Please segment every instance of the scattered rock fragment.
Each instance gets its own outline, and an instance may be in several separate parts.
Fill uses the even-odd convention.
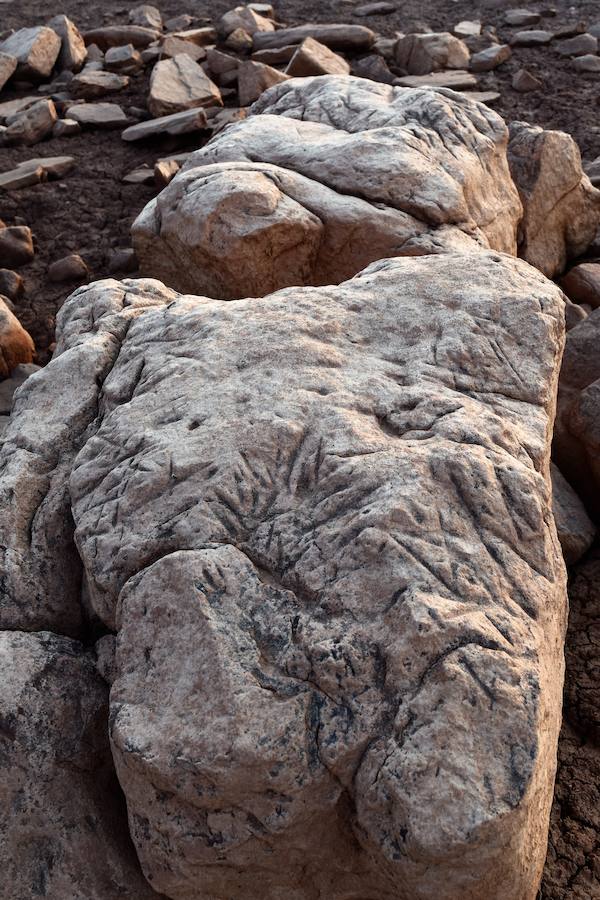
[[[549,44],[552,40],[554,35],[550,32],[541,30],[518,31],[510,40],[510,44],[515,47],[531,47]]]
[[[105,54],[104,65],[107,71],[125,75],[131,75],[141,70],[144,64],[140,53],[132,44],[128,44],[109,48]]]
[[[600,57],[592,54],[587,54],[573,59],[572,64],[573,68],[580,73],[589,73],[596,74],[600,72]]]
[[[237,58],[216,49],[209,49],[207,52],[207,63],[210,73],[215,76],[221,76],[228,72],[236,71],[240,61]]]
[[[374,2],[361,5],[355,8],[352,14],[358,17],[363,17],[388,15],[396,12],[398,7],[393,3],[383,0],[379,0],[379,2]]]
[[[110,273],[131,273],[137,270],[138,266],[137,259],[133,248],[120,248],[112,252],[107,262],[107,268]]]
[[[13,33],[0,44],[0,51],[17,59],[17,75],[22,78],[39,80],[48,77],[51,73],[61,49],[61,40],[53,29],[45,26],[40,26],[29,28],[23,28]]]
[[[581,500],[555,464],[551,464],[551,469],[553,496],[553,511],[559,539],[566,564],[570,566],[578,562],[591,546],[596,534],[596,529],[589,517]]]
[[[82,281],[88,278],[89,274],[89,268],[79,254],[71,254],[51,264],[48,270],[48,277],[51,282],[65,282]]]
[[[162,60],[155,65],[151,75],[148,108],[155,118],[161,117],[199,107],[221,106],[223,101],[219,89],[200,66],[184,53],[172,59]]]
[[[13,268],[22,266],[32,261],[34,257],[33,236],[29,227],[20,225],[0,228],[0,267],[5,268]]]
[[[17,69],[17,58],[4,52],[0,52],[0,92]]]
[[[478,86],[478,81],[475,75],[465,70],[454,70],[443,72],[435,72],[431,74],[423,75],[412,75],[395,78],[394,84],[399,86],[413,88],[425,87],[444,88],[452,89],[457,91],[472,88]]]
[[[384,58],[375,53],[352,60],[352,74],[358,77],[366,78],[381,83],[392,84],[396,81],[396,77],[390,70]]]
[[[131,9],[129,13],[129,22],[134,25],[140,26],[160,31],[163,25],[162,16],[159,9],[149,4],[142,4]]]
[[[314,39],[309,37],[298,47],[286,70],[286,74],[295,77],[313,76],[330,74],[335,75],[349,74],[351,68],[345,59]]]
[[[0,298],[0,378],[8,378],[17,365],[32,363],[35,351],[33,340],[8,307],[4,300]],[[3,236],[0,230],[0,263],[4,259],[3,250]]]
[[[73,97],[88,100],[94,100],[112,93],[118,92],[126,88],[129,83],[129,77],[106,71],[91,71],[85,70],[73,78],[69,86],[69,91]]]
[[[464,20],[460,22],[454,27],[453,31],[456,36],[462,39],[477,37],[481,34],[482,26],[481,21]]]
[[[507,25],[519,27],[534,25],[541,21],[541,15],[537,12],[528,9],[520,8],[508,10],[505,14],[504,19]]]
[[[0,123],[5,125],[9,118],[13,117],[16,113],[20,112],[37,103],[42,99],[50,99],[47,97],[41,97],[36,95],[19,98],[1,103],[0,104]]]
[[[40,100],[24,110],[16,113],[6,119],[7,130],[3,133],[2,139],[5,144],[21,144],[32,145],[39,142],[52,133],[53,127],[58,118],[53,100]]]
[[[253,40],[255,50],[271,49],[292,44],[300,44],[307,37],[311,37],[334,50],[346,50],[354,52],[368,51],[375,42],[375,34],[370,28],[360,25],[326,24],[307,24],[301,26],[280,29],[273,32],[259,32],[254,35]]]
[[[24,283],[22,277],[16,272],[10,269],[2,268],[0,271],[0,295],[7,298],[12,301],[16,301],[22,297],[24,293]]]
[[[180,163],[173,159],[168,160],[160,160],[155,163],[153,175],[154,182],[160,190],[166,187],[177,173],[178,173],[181,167]]]
[[[166,134],[177,135],[191,133],[205,129],[207,125],[206,113],[203,108],[194,108],[177,113],[138,123],[127,128],[121,136],[124,141],[135,141]]]
[[[205,47],[208,45],[213,45],[217,39],[217,34],[215,28],[210,27],[203,27],[188,29],[170,33],[170,36],[185,41],[192,42],[200,46]]]
[[[243,53],[251,51],[254,45],[253,38],[243,28],[237,28],[229,34],[224,43],[224,46],[236,53]]]
[[[75,121],[80,125],[86,127],[104,129],[110,129],[122,127],[128,122],[127,117],[121,108],[118,104],[98,102],[100,103],[83,103],[70,107],[69,112],[69,118]]]
[[[569,298],[574,302],[589,305],[594,309],[600,306],[600,263],[580,263],[572,268],[560,281],[560,285]]]
[[[55,124],[53,128],[53,137],[64,137],[76,135],[81,132],[81,128],[78,122],[73,119],[67,118],[59,119]]]
[[[188,14],[183,14],[172,18],[165,20],[164,27],[167,32],[173,32],[191,28],[190,27],[194,21],[193,17]]]
[[[486,72],[497,68],[509,59],[513,52],[508,44],[494,44],[486,48],[471,56],[469,69],[473,72]]]
[[[86,31],[83,36],[86,44],[95,44],[103,51],[115,46],[131,44],[138,49],[145,48],[151,43],[160,39],[161,32],[155,29],[132,25],[123,26],[109,26]]]
[[[556,49],[561,56],[572,57],[583,56],[587,54],[595,54],[598,49],[598,39],[593,35],[584,33],[564,41],[558,44]]]
[[[40,183],[44,178],[44,169],[40,166],[33,168],[19,168],[0,174],[0,188],[4,190],[13,190],[31,186]]]
[[[395,58],[397,66],[404,70],[408,75],[423,75],[446,69],[464,69],[469,63],[470,53],[464,42],[447,32],[424,34],[411,34],[401,37],[397,42],[395,50]]]
[[[519,69],[514,75],[511,82],[513,89],[519,92],[527,92],[539,90],[543,88],[543,82],[526,69]]]
[[[262,63],[251,60],[240,63],[238,70],[238,81],[239,101],[241,106],[249,106],[266,90],[276,84],[288,80],[290,76]]]
[[[41,167],[48,178],[53,179],[62,177],[72,170],[75,165],[75,158],[70,156],[61,156],[57,157],[39,157],[23,161],[17,165],[21,171],[27,171]]]
[[[154,173],[152,168],[148,164],[144,163],[122,177],[122,182],[129,184],[154,184]]]
[[[49,21],[49,25],[58,35],[61,41],[61,47],[57,62],[59,69],[75,72],[80,70],[85,62],[88,54],[83,38],[76,26],[66,15],[58,15]]]
[[[167,35],[161,43],[159,49],[161,58],[171,59],[181,54],[186,54],[192,59],[197,62],[206,58],[207,54],[207,48],[192,41],[183,39],[172,35]]]
[[[221,17],[218,27],[218,32],[223,38],[227,38],[234,30],[241,29],[251,36],[259,32],[273,32],[275,28],[273,21],[269,18],[262,16],[248,6],[238,6]]]

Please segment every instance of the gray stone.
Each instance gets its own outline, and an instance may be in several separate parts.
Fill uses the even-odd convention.
[[[130,10],[129,15],[129,20],[131,24],[149,28],[156,30],[161,30],[163,25],[161,11],[154,6],[147,4],[142,4]]]
[[[207,125],[206,114],[202,108],[196,108],[138,123],[127,128],[121,136],[124,141],[135,141],[166,134],[176,135],[196,132],[205,129]]]
[[[18,300],[24,295],[24,283],[22,278],[16,271],[4,268],[0,268],[0,295],[7,298],[13,302]]]
[[[592,35],[584,33],[562,42],[558,44],[556,49],[561,56],[573,57],[596,53],[598,48],[598,38]]]
[[[209,49],[206,55],[208,68],[213,76],[220,76],[228,72],[237,71],[239,60],[235,57],[231,56],[216,49]]]
[[[84,40],[74,23],[65,15],[59,15],[50,20],[49,25],[58,35],[61,41],[61,49],[58,58],[58,68],[74,72],[80,70],[87,58],[87,52]]]
[[[305,39],[297,49],[286,70],[286,74],[295,77],[300,77],[318,75],[346,75],[350,73],[350,67],[345,59],[311,37]]]
[[[600,57],[596,55],[588,54],[573,59],[572,65],[575,70],[582,73],[591,73],[595,74],[600,72]]]
[[[17,69],[17,58],[4,52],[0,52],[0,91],[1,91]]]
[[[142,69],[144,65],[141,55],[137,49],[130,44],[109,48],[106,53],[104,61],[105,68],[109,71],[127,75],[136,73]]]
[[[118,104],[98,102],[100,103],[83,103],[69,107],[69,118],[75,121],[80,125],[86,127],[105,129],[110,129],[122,127],[128,122],[127,117],[121,108]]]
[[[224,42],[224,46],[233,51],[241,54],[247,51],[251,51],[254,45],[253,38],[243,28],[237,28],[228,35]]]
[[[273,21],[269,18],[262,16],[248,6],[238,6],[221,17],[218,27],[219,34],[226,39],[234,30],[241,29],[251,36],[259,32],[269,33],[274,31],[275,27]]]
[[[61,156],[59,157],[39,157],[23,161],[18,164],[18,170],[25,171],[35,170],[41,167],[46,176],[52,179],[56,178],[60,178],[72,170],[75,165],[75,158],[70,156]]]
[[[369,3],[356,7],[353,11],[353,15],[359,17],[365,17],[381,15],[388,15],[397,11],[397,7],[394,3],[388,2],[385,0],[378,0],[378,2]]]
[[[13,33],[0,44],[0,51],[17,59],[17,75],[22,78],[40,79],[48,77],[52,71],[61,49],[61,40],[53,29],[43,26],[28,28],[23,28]]]
[[[40,183],[44,178],[45,174],[44,169],[40,166],[32,168],[17,168],[0,174],[0,188],[4,190],[13,190],[31,186]]]
[[[531,47],[549,44],[554,36],[551,32],[541,30],[518,31],[510,40],[510,45],[517,47]]]
[[[27,379],[32,374],[40,370],[40,366],[31,363],[27,364],[22,363],[14,367],[9,377],[0,382],[0,415],[9,415],[11,411],[14,397],[17,390]]]
[[[17,113],[23,111],[34,104],[38,103],[42,99],[50,99],[47,97],[41,97],[38,95],[34,95],[7,101],[0,103],[0,124],[6,124],[6,121]]]
[[[67,118],[59,119],[55,124],[53,128],[53,137],[64,137],[76,135],[81,132],[81,128],[78,122],[73,119]]]
[[[460,22],[454,27],[453,31],[456,36],[463,39],[477,37],[481,34],[482,26],[481,21],[465,20]]]
[[[447,69],[463,69],[468,65],[470,56],[467,46],[460,40],[447,32],[442,33],[410,34],[402,37],[397,41],[395,49],[395,59],[397,66],[404,70],[408,75],[424,75],[434,72]]]
[[[352,74],[358,77],[370,79],[380,83],[393,84],[397,77],[391,72],[384,58],[375,53],[352,60]]]
[[[148,101],[148,108],[155,118],[165,116],[195,108],[224,105],[219,89],[211,80],[200,66],[186,54],[181,54],[172,59],[160,60],[154,67],[152,71]]]
[[[469,69],[474,72],[485,72],[493,70],[504,63],[511,57],[512,53],[510,46],[506,44],[499,45],[495,44],[471,56]]]
[[[56,109],[52,100],[40,100],[24,110],[16,113],[6,119],[7,130],[3,133],[2,140],[5,144],[21,144],[32,145],[38,143],[51,133],[57,118]]]
[[[90,273],[87,265],[79,254],[71,254],[51,264],[48,270],[48,277],[51,282],[62,282],[81,281],[88,278]]]
[[[253,38],[254,50],[260,50],[277,48],[292,44],[300,44],[306,37],[311,37],[334,50],[347,50],[353,52],[364,52],[369,50],[374,43],[375,35],[373,31],[361,25],[325,24],[307,24],[301,26],[280,29],[274,32],[266,33],[256,33]]]
[[[520,27],[537,24],[541,19],[541,15],[537,12],[526,9],[516,9],[508,10],[505,14],[504,19],[507,25]]]
[[[129,81],[128,77],[107,71],[91,71],[85,70],[73,78],[69,86],[69,90],[73,97],[86,100],[94,100],[112,93],[116,93],[128,86]]]
[[[167,35],[162,41],[159,48],[161,58],[171,59],[181,54],[185,54],[197,62],[203,60],[207,57],[207,49],[190,40],[186,40],[179,37],[175,37],[171,35]]]

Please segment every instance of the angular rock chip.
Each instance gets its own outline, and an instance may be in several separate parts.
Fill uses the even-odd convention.
[[[41,141],[51,133],[57,120],[56,108],[52,100],[39,100],[39,101],[16,113],[6,119],[7,128],[2,134],[2,142],[6,144],[21,144],[32,145]]]
[[[250,59],[241,63],[238,68],[238,85],[239,103],[243,108],[253,103],[268,89],[275,85],[288,80],[291,76],[262,63]]]
[[[205,129],[207,125],[205,110],[201,109],[192,109],[151,120],[137,123],[124,130],[121,136],[124,141],[135,141],[165,134],[177,135],[190,133]]]
[[[163,25],[161,11],[154,6],[147,4],[142,4],[129,11],[129,20],[131,24],[154,29],[161,30]]]
[[[38,79],[47,78],[51,73],[61,49],[61,40],[53,29],[45,26],[39,26],[30,28],[24,28],[15,32],[0,44],[0,51],[17,59],[17,73],[19,77]]]
[[[83,71],[74,77],[69,85],[69,91],[73,97],[88,100],[93,100],[111,93],[115,93],[120,91],[127,87],[129,83],[128,77],[107,71]]]
[[[69,118],[81,125],[87,127],[105,129],[119,128],[127,124],[128,120],[126,115],[119,105],[112,103],[107,103],[99,102],[97,103],[84,103],[73,106],[69,108]]]
[[[251,36],[258,32],[263,32],[267,33],[275,31],[274,23],[269,18],[262,16],[254,10],[246,6],[238,6],[221,17],[218,28],[219,33],[226,39],[232,32],[238,29],[242,29]]]
[[[498,67],[508,60],[512,56],[512,51],[509,45],[505,44],[500,45],[494,44],[473,55],[470,60],[470,70],[474,72],[484,72],[492,70]]]
[[[329,74],[336,75],[349,75],[350,67],[345,59],[314,39],[309,37],[298,47],[286,70],[287,74],[294,77],[312,76]]]
[[[564,326],[561,292],[524,262],[492,252],[381,261],[339,287],[291,289],[263,298],[227,303],[176,294],[155,281],[103,282],[77,292],[60,311],[55,359],[21,388],[0,454],[4,580],[14,604],[22,597],[29,615],[42,612],[26,582],[52,600],[82,576],[65,563],[71,543],[56,542],[57,497],[72,514],[88,604],[110,629],[118,629],[111,716],[113,754],[128,803],[130,828],[144,871],[156,890],[173,898],[219,896],[247,900],[260,882],[260,898],[320,896],[469,900],[534,900],[545,855],[561,704],[566,575],[551,512],[549,444]]]
[[[177,289],[226,299],[263,293],[294,284],[331,284],[349,278],[370,262],[383,257],[437,252],[447,246],[477,249],[477,243],[516,254],[516,227],[523,212],[506,163],[507,128],[494,112],[448,91],[404,90],[349,77],[327,76],[287,81],[264,94],[246,121],[228,128],[192,156],[165,191],[147,205],[131,230],[143,273],[160,278]]]
[[[148,99],[148,108],[155,118],[172,114],[199,107],[221,106],[223,102],[219,89],[210,79],[198,64],[186,54],[181,54],[173,58],[159,61],[153,68],[150,83],[150,91]]]
[[[58,59],[58,67],[62,70],[79,71],[87,58],[87,51],[84,39],[75,25],[66,15],[59,15],[50,20],[49,25],[58,35],[61,40],[61,48]]]
[[[425,75],[435,71],[447,69],[463,69],[468,66],[470,55],[469,50],[465,43],[448,32],[441,33],[409,34],[398,39],[395,49],[395,58],[396,64],[410,75]]]
[[[18,365],[32,363],[35,350],[33,341],[28,333],[21,325],[19,321],[10,310],[4,300],[0,298],[0,378],[7,378]]]
[[[18,632],[0,632],[0,715],[2,746],[2,811],[0,815],[0,862],[6,898],[44,897],[68,900],[114,900],[118,896],[149,900],[157,896],[144,880],[127,834],[126,813],[113,772],[106,732],[108,689],[95,668],[93,657],[79,643],[49,633],[29,634]]]
[[[130,44],[137,48],[144,48],[161,38],[161,32],[155,29],[132,25],[124,26],[110,26],[99,28],[85,32],[83,36],[86,44],[95,44],[104,51],[111,47],[116,46]]]
[[[592,186],[587,176],[583,173],[579,149],[571,136],[559,131],[549,131],[521,122],[513,122],[510,126],[508,156],[512,177],[518,189],[524,208],[524,217],[520,225],[519,255],[550,277],[562,273],[568,260],[582,254],[592,242],[600,224],[600,192]]]

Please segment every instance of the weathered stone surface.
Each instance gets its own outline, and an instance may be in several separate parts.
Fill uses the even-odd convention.
[[[330,50],[328,47],[309,37],[305,39],[296,51],[285,72],[292,77],[299,77],[331,74],[336,75],[348,75],[350,71],[350,66],[344,58]]]
[[[2,142],[6,144],[21,144],[32,145],[38,143],[50,134],[57,120],[56,108],[52,100],[41,100],[14,114],[6,119],[7,130],[2,134]]]
[[[255,102],[261,96],[263,92],[277,84],[287,81],[291,76],[262,63],[250,59],[241,63],[238,68],[238,89],[240,106],[245,107]]]
[[[47,897],[51,900],[114,900],[118,896],[147,900],[157,897],[143,879],[128,838],[125,813],[112,768],[106,730],[108,688],[96,671],[92,655],[78,643],[49,633],[29,634],[18,632],[0,632],[0,720],[2,724],[2,772],[0,828],[0,861],[5,898]]]
[[[61,48],[61,40],[53,29],[43,26],[20,29],[12,34],[0,44],[0,51],[17,59],[17,73],[20,77],[39,79],[48,77],[51,73]]]
[[[13,226],[9,227],[0,227],[0,266],[10,268],[20,266],[32,261],[34,257],[33,237],[30,228],[26,226]]]
[[[0,187],[4,190],[15,190],[34,185],[40,183],[44,178],[45,174],[43,169],[40,165],[30,168],[23,168],[17,167],[16,169],[0,174]]]
[[[511,57],[512,53],[510,46],[506,44],[494,44],[473,55],[470,60],[470,64],[469,68],[474,72],[484,72],[492,70],[503,64]]]
[[[597,521],[600,514],[600,353],[600,309],[596,309],[582,321],[568,332],[561,375],[553,452],[557,465],[584,502]]]
[[[508,153],[510,168],[524,207],[524,217],[520,226],[519,254],[551,278],[563,271],[568,260],[583,253],[591,243],[600,223],[600,192],[594,188],[582,170],[580,152],[572,137],[563,132],[545,130],[525,123],[515,122],[510,124],[510,139]]]
[[[160,196],[150,203],[133,225],[133,237],[143,273],[158,277],[180,290],[227,298],[263,293],[293,284],[340,282],[379,257],[437,252],[447,246],[476,248],[475,240],[485,246],[516,253],[516,230],[522,211],[505,159],[506,129],[498,115],[450,92],[393,88],[354,78],[325,76],[309,79],[294,79],[272,89],[253,107],[250,118],[226,130],[187,160],[184,169]]]
[[[160,55],[161,59],[171,59],[181,54],[187,55],[196,62],[206,59],[207,55],[206,48],[190,40],[186,40],[171,35],[167,35],[160,44]]]
[[[447,69],[464,69],[469,63],[470,53],[464,42],[447,32],[440,33],[414,34],[405,35],[398,40],[395,49],[395,56],[396,64],[410,75],[423,75],[436,71]]]
[[[216,43],[217,37],[216,31],[212,26],[186,29],[178,31],[170,32],[170,36],[181,40],[195,43],[199,46],[204,46]]]
[[[84,103],[70,107],[69,112],[69,118],[86,127],[108,129],[123,127],[128,121],[127,117],[121,108],[116,104],[99,102],[97,103]]]
[[[560,285],[567,295],[573,302],[587,304],[595,309],[600,306],[600,263],[580,263],[572,268],[560,281]]]
[[[144,64],[142,60],[141,55],[131,44],[114,47],[109,48],[105,54],[104,65],[108,71],[126,74],[132,74],[142,69]]]
[[[210,79],[199,65],[185,53],[172,58],[159,61],[153,68],[150,83],[150,91],[148,99],[148,108],[155,118],[172,114],[195,108],[222,105],[220,90]]]
[[[162,29],[163,22],[160,10],[155,6],[147,4],[142,4],[129,11],[129,20],[131,24],[158,30]]]
[[[16,70],[17,66],[17,58],[4,52],[0,52],[0,91],[5,86]]]
[[[589,517],[581,500],[555,464],[551,464],[551,471],[553,494],[553,510],[558,536],[562,549],[564,558],[567,565],[573,565],[588,551],[594,540],[596,533],[596,529]]]
[[[451,71],[437,72],[426,75],[411,75],[398,77],[394,79],[394,84],[405,87],[417,88],[422,87],[445,88],[456,90],[461,90],[476,87],[478,84],[478,80],[475,75],[465,70],[449,70]]]
[[[111,93],[115,93],[124,89],[129,83],[128,77],[111,72],[105,71],[83,71],[74,77],[69,85],[69,91],[73,97],[88,100],[93,100]]]
[[[48,178],[59,178],[67,174],[72,170],[75,165],[75,158],[68,156],[61,156],[59,157],[38,157],[23,161],[18,164],[18,169],[25,171],[41,167]]]
[[[248,34],[253,35],[258,32],[263,32],[267,33],[274,32],[275,28],[273,21],[266,17],[262,16],[252,9],[247,6],[239,6],[231,10],[221,17],[218,28],[220,34],[225,38],[237,29],[242,29]]]
[[[526,9],[519,8],[506,11],[504,18],[507,25],[520,27],[537,24],[541,20],[541,15],[537,12]]]
[[[95,44],[105,52],[109,47],[130,44],[137,48],[144,48],[161,37],[161,32],[155,29],[132,25],[123,26],[109,26],[86,31],[83,36],[86,45]]]
[[[135,141],[165,134],[175,135],[196,132],[207,127],[206,115],[203,109],[192,109],[178,113],[138,123],[127,128],[121,136],[124,141]]]
[[[74,23],[65,15],[59,15],[50,20],[49,25],[58,35],[61,41],[61,47],[58,59],[58,66],[61,70],[78,71],[83,65],[87,57],[87,52],[84,40]]]
[[[294,290],[231,304],[179,296],[154,281],[104,282],[76,293],[60,311],[57,352],[51,364],[23,386],[0,454],[3,528],[14,560],[4,570],[14,604],[28,581],[47,598],[79,582],[56,539],[57,494],[71,509],[90,605],[106,624],[118,628],[110,733],[119,777],[128,801],[130,826],[144,870],[155,888],[173,898],[217,896],[245,900],[260,887],[263,900],[307,895],[456,900],[534,900],[544,855],[560,713],[565,578],[551,511],[548,446],[563,330],[561,293],[521,261],[486,253],[382,261],[342,287]],[[53,497],[37,487],[45,460],[52,460]],[[41,615],[29,588],[26,613]],[[31,487],[15,501],[15,479]],[[29,502],[38,510],[31,536]]]
[[[573,67],[576,71],[584,73],[600,73],[600,57],[593,54],[587,54],[573,59],[572,64]]]
[[[18,320],[10,310],[4,300],[0,298],[0,377],[4,378],[8,377],[15,367],[23,363],[31,363],[34,355],[34,344],[29,334],[23,329]]]
[[[392,3],[386,1],[388,0],[378,0],[378,2],[374,2],[362,5],[353,10],[353,16],[366,17],[374,15],[386,15],[395,12],[398,8]]]
[[[375,40],[375,35],[372,30],[361,25],[323,24],[308,24],[290,28],[285,28],[269,33],[256,33],[253,37],[254,50],[270,49],[300,43],[307,37],[311,37],[334,50],[369,51]]]

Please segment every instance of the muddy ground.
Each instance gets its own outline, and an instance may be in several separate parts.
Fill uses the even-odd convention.
[[[77,167],[62,180],[0,195],[0,217],[8,224],[27,224],[35,231],[36,261],[21,270],[26,286],[25,298],[19,302],[17,313],[36,341],[40,362],[46,362],[53,338],[55,312],[72,288],[47,282],[48,265],[73,251],[81,254],[90,267],[93,280],[108,275],[111,250],[129,246],[130,223],[156,191],[153,187],[123,184],[122,176],[143,162],[151,164],[163,154],[200,145],[198,138],[131,145],[121,140],[119,131],[87,131],[78,136],[52,140],[31,148],[0,149],[0,172],[32,156],[74,155]],[[599,611],[589,579],[597,572],[600,579],[600,562],[576,580],[567,653],[568,670],[564,727],[559,756],[559,775],[553,812],[548,861],[540,900],[600,900],[600,717],[593,709],[598,706],[600,638],[594,634]],[[500,90],[501,98],[493,107],[509,121],[517,119],[571,132],[587,161],[600,155],[600,76],[577,75],[553,45],[515,51],[511,60],[499,69],[481,77],[481,90]],[[449,30],[462,19],[477,18],[496,27],[501,40],[507,41],[515,30],[502,26],[504,10],[526,3],[491,0],[482,3],[465,0],[398,0],[397,14],[356,19],[351,12],[358,3],[341,0],[276,0],[277,20],[290,24],[344,21],[364,24],[385,35],[412,30]],[[93,4],[85,0],[0,0],[0,31],[43,23],[60,12],[69,15],[82,30],[90,26],[127,23],[129,7],[116,0]],[[539,27],[552,31],[577,22],[600,23],[600,1],[582,0],[578,3],[553,0],[528,5],[547,14]],[[194,0],[153,0],[166,18],[183,13],[213,21],[235,4],[230,0],[207,3]],[[149,70],[131,79],[129,88],[107,99],[125,108],[145,106]],[[513,74],[523,66],[543,81],[543,90],[521,95],[510,87]],[[0,100],[23,95],[5,89]],[[585,715],[580,710],[585,695]]]

